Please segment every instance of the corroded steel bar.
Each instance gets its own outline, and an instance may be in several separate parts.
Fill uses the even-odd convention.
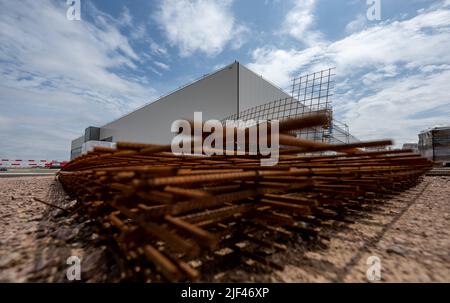
[[[294,234],[299,233],[313,237],[318,234],[320,226],[333,221],[348,223],[346,215],[366,211],[367,206],[411,187],[419,182],[421,175],[431,168],[431,163],[410,151],[387,151],[367,152],[359,148],[391,144],[389,140],[333,145],[301,139],[282,133],[279,143],[293,147],[282,151],[277,165],[264,167],[260,166],[261,155],[176,155],[171,153],[168,145],[119,142],[116,149],[96,148],[91,152],[69,162],[57,175],[67,193],[78,200],[79,205],[73,209],[98,222],[98,232],[115,243],[134,264],[145,266],[149,260],[168,281],[196,280],[202,272],[189,266],[188,262],[204,255],[217,256],[214,251],[228,244],[236,253],[272,267],[282,268],[270,263],[259,254],[236,246],[243,239],[254,246],[287,249],[288,245],[272,243],[271,238],[264,238],[261,234],[291,239]],[[287,120],[280,122],[280,130],[284,132],[314,125],[323,125],[327,118],[326,113],[301,119]],[[333,155],[316,154],[325,150],[341,152]],[[309,155],[300,155],[300,151],[307,151]]]
[[[143,249],[147,258],[153,262],[159,270],[161,272],[171,281],[177,281],[180,277],[180,273],[175,264],[166,257],[151,245],[145,245]]]

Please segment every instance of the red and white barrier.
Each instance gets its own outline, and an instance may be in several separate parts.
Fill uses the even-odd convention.
[[[63,166],[66,162],[67,161],[46,160],[37,160],[31,159],[27,160],[17,159],[13,160],[5,159],[1,159],[0,163],[0,167],[13,168],[27,168],[44,167],[59,166]]]

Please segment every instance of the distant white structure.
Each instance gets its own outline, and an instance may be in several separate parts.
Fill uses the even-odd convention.
[[[418,145],[419,151],[421,155],[433,161],[437,162],[450,163],[450,126],[445,127],[436,127],[422,131],[419,135],[419,141]]]
[[[405,149],[410,149],[414,152],[417,153],[419,152],[418,147],[418,143],[404,143],[402,147],[402,149],[407,150]]]

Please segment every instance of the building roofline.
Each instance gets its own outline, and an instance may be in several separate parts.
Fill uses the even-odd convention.
[[[135,109],[130,112],[123,115],[104,124],[104,125],[100,126],[100,128],[102,128],[113,122],[117,121],[130,115],[137,111],[141,110],[143,108],[160,101],[166,97],[175,93],[182,90],[183,89],[195,84],[224,70],[238,63],[238,61],[234,62],[214,71],[209,73],[204,74],[204,75],[176,88],[169,91],[168,92],[161,95],[156,99],[152,101],[148,102],[141,106]]]
[[[267,82],[276,88],[290,96],[289,92],[288,92],[284,89],[274,83],[270,80],[266,79],[262,74],[259,74],[250,69],[244,65],[243,64],[239,64],[248,71],[259,77],[263,80]]]
[[[226,65],[216,70],[206,74],[187,83],[169,91],[161,95],[156,99],[146,103],[131,111],[117,118],[111,120],[99,127],[102,128],[114,122],[126,117],[143,108],[162,100],[166,97],[194,84],[202,80],[212,76],[234,65],[241,66],[245,68],[248,71],[259,77],[281,91],[289,95],[289,93],[280,87],[269,80],[265,78],[260,74],[258,74],[239,62],[240,61],[236,60],[234,62]],[[72,141],[77,139],[83,136],[81,133],[81,136],[74,139]]]
[[[236,59],[233,63],[229,64],[226,65],[212,72],[208,73],[205,74],[187,83],[169,91],[161,95],[156,99],[146,103],[131,111],[102,125],[98,128],[102,128],[114,122],[126,117],[139,110],[147,106],[162,100],[164,98],[179,91],[200,81],[204,79],[214,75],[234,65],[239,63]],[[72,140],[72,141],[84,136],[84,133],[79,136]]]
[[[436,126],[420,131],[419,135],[420,134],[421,134],[432,131],[439,130],[445,130],[450,129],[450,126]]]

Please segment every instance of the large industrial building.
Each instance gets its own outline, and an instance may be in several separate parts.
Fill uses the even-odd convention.
[[[422,156],[436,162],[445,163],[450,163],[450,127],[436,127],[422,131],[419,135],[419,139],[418,148]]]
[[[120,141],[165,144],[170,143],[174,135],[170,130],[172,122],[178,119],[193,119],[195,112],[202,112],[204,121],[210,119],[222,120],[227,119],[280,119],[299,115],[319,109],[330,109],[333,69],[330,69],[309,75],[303,76],[293,80],[292,90],[289,94],[236,61],[232,64],[225,67],[179,89],[118,119],[100,127],[89,127],[85,129],[85,134],[71,142],[71,158],[78,156],[89,145],[99,145]],[[335,121],[325,130],[311,130],[301,136],[316,140],[347,143],[356,139],[348,134],[346,127]]]

